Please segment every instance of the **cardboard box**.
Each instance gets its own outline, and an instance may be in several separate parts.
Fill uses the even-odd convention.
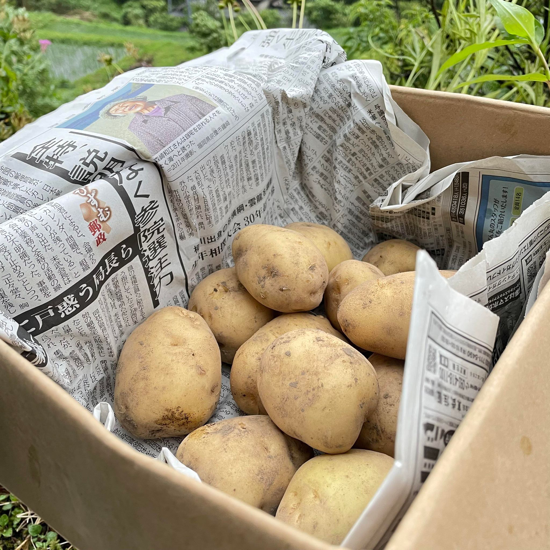
[[[201,485],[154,460],[140,454],[105,430],[91,415],[59,387],[11,349],[0,342],[0,481],[81,550],[325,550],[330,546],[276,521],[270,516],[209,487]],[[550,547],[550,369],[547,363],[550,353],[550,290],[548,286],[507,348],[464,421],[388,545],[388,550],[477,549],[486,548],[535,550]],[[392,88],[395,99],[432,139],[431,149],[434,169],[458,161],[519,153],[550,154],[550,110],[459,95],[407,89]]]

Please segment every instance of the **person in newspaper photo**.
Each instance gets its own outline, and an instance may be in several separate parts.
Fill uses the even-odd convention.
[[[204,95],[181,86],[169,85],[129,83],[114,93],[96,102],[85,111],[57,127],[91,131],[123,139],[140,149],[154,156],[214,110],[218,106]]]
[[[108,119],[133,116],[128,129],[137,136],[153,156],[172,142],[179,136],[203,118],[214,109],[214,106],[196,97],[186,94],[179,94],[158,100],[148,101],[147,96],[137,97],[127,100],[118,101],[107,105],[100,113],[100,117]]]

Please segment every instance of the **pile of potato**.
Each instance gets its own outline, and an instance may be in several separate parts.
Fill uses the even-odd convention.
[[[307,223],[294,223],[284,228],[265,225],[248,226],[235,236],[232,248],[235,267],[215,272],[196,285],[187,308],[167,307],[154,313],[130,335],[119,358],[115,392],[115,412],[122,426],[135,436],[145,439],[188,435],[180,445],[176,457],[199,474],[201,480],[300,529],[336,545],[340,543],[374,495],[393,464],[397,420],[413,294],[415,257],[419,247],[401,240],[386,241],[374,247],[361,261],[355,261],[345,239],[328,227]],[[216,408],[221,390],[221,361],[231,364],[231,391],[244,416],[205,425]],[[323,302],[328,319],[310,312]],[[374,353],[369,359],[357,348]]]

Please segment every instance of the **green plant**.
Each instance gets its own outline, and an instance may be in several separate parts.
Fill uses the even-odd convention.
[[[138,0],[131,0],[123,5],[122,12],[122,20],[123,24],[128,25],[140,27],[146,26],[146,11]]]
[[[155,13],[150,16],[148,22],[149,27],[158,29],[166,31],[175,31],[182,27],[186,22],[183,18],[173,16],[167,13],[163,12],[164,13]]]
[[[306,13],[309,21],[314,25],[320,28],[333,28],[343,26],[345,26],[348,20],[349,13],[349,9],[346,5],[339,1],[333,0],[314,0],[308,3],[308,7]]]
[[[192,35],[200,45],[203,48],[208,52],[218,49],[224,45],[226,40],[221,22],[210,15],[205,11],[196,11],[193,17],[193,21],[189,30]]]
[[[55,532],[47,527],[38,516],[31,511],[13,495],[8,493],[0,487],[0,547],[4,550],[74,550],[72,546]]]
[[[47,61],[41,52],[38,41],[31,26],[27,11],[22,8],[14,8],[8,5],[5,0],[0,0],[0,141],[5,139],[36,117],[48,112],[59,105],[55,90],[54,83],[49,74]]]

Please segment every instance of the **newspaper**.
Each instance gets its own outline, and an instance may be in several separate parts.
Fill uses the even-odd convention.
[[[366,61],[345,62],[345,54],[329,35],[318,30],[282,30],[246,33],[233,47],[174,68],[143,68],[118,76],[106,87],[83,96],[24,128],[0,147],[0,335],[89,410],[112,405],[116,360],[127,337],[154,309],[169,305],[186,306],[190,291],[209,273],[231,264],[230,244],[235,233],[251,223],[282,225],[298,220],[329,224],[343,235],[358,256],[366,252],[376,238],[367,221],[369,205],[395,181],[410,174],[414,179],[429,173],[428,139],[393,102],[379,63]],[[180,439],[137,441],[114,421],[107,427],[138,450],[152,456],[176,451]],[[224,367],[221,399],[211,422],[242,414],[230,396],[228,369]]]
[[[245,33],[233,46],[178,67],[138,69],[34,122],[0,145],[0,336],[72,395],[111,431],[137,449],[198,480],[198,476],[173,457],[181,439],[138,441],[123,430],[112,413],[116,360],[129,333],[157,308],[172,305],[185,306],[195,285],[214,270],[231,265],[230,244],[236,232],[253,223],[284,225],[293,221],[310,221],[331,226],[346,239],[359,259],[378,239],[393,235],[413,240],[429,251],[440,267],[457,267],[476,255],[486,240],[494,239],[447,283],[426,255],[420,255],[397,443],[398,460],[386,482],[344,543],[352,549],[384,543],[470,405],[490,368],[498,317],[505,328],[499,337],[500,347],[519,318],[533,280],[531,265],[540,266],[548,249],[545,209],[538,223],[531,213],[539,203],[517,218],[547,187],[548,159],[537,157],[496,158],[449,167],[429,175],[428,139],[392,99],[378,61],[346,61],[344,52],[324,31],[280,29]],[[242,414],[231,397],[228,366],[223,367],[221,399],[211,422]],[[512,222],[515,238],[502,231]],[[476,352],[468,364],[463,354]]]

